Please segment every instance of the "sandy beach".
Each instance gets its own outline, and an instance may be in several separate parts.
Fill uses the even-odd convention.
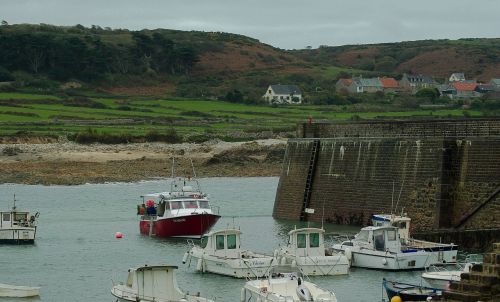
[[[112,145],[96,144],[84,145],[66,141],[35,143],[28,142],[18,143],[6,143],[0,144],[0,183],[7,183],[76,185],[85,183],[128,182],[172,176],[172,157],[176,161],[175,170],[175,175],[192,175],[191,159],[195,168],[196,177],[239,176],[276,176],[280,174],[282,160],[286,144],[286,139],[268,139],[249,142],[235,142],[211,141],[200,144],[177,144],[155,143],[125,144]]]

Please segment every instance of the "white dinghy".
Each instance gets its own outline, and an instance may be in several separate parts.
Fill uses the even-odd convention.
[[[157,266],[146,266],[129,269],[127,280],[125,284],[121,283],[114,285],[111,290],[111,294],[116,297],[118,301],[125,302],[133,301],[134,302],[192,302],[212,302],[214,301],[195,295],[190,295],[181,291],[178,287],[175,274],[176,266],[168,266],[161,265]]]
[[[405,270],[424,269],[429,263],[430,253],[422,250],[413,249],[409,249],[402,247],[397,227],[387,226],[376,227],[370,226],[361,229],[354,239],[342,242],[333,246],[333,250],[342,251],[351,255],[351,266],[358,267],[387,270]]]
[[[306,301],[329,302],[336,302],[337,300],[333,292],[321,288],[315,284],[304,280],[300,272],[295,269],[288,267],[274,267],[269,276],[265,279],[259,279],[246,282],[244,288],[242,288],[240,302],[293,302]]]
[[[240,239],[241,231],[236,229],[224,229],[226,230],[213,231],[202,237],[200,246],[196,245],[190,240],[191,249],[183,256],[183,263],[189,263],[194,262],[198,271],[204,272],[208,272],[240,278],[257,278],[267,276],[272,267],[276,262],[273,256],[256,253],[248,250],[241,249],[241,243]]]
[[[465,263],[444,264],[438,265],[432,265],[426,268],[426,272],[422,273],[422,278],[430,285],[435,288],[442,289],[447,289],[452,281],[461,281],[461,273],[469,273],[475,264],[479,264],[483,262],[482,256],[478,254],[471,254],[466,257]]]
[[[40,287],[19,286],[6,284],[0,284],[0,297],[30,297],[39,296],[40,294]]]
[[[282,247],[275,251],[275,255],[281,265],[288,265],[299,268],[302,273],[306,275],[314,275],[318,276],[329,275],[339,275],[348,274],[350,265],[348,258],[342,251],[326,251],[324,243],[324,236],[325,230],[318,228],[303,228],[299,229],[295,229],[289,232],[289,239],[286,247]]]

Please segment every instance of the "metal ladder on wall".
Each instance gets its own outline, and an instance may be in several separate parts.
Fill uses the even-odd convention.
[[[308,208],[311,196],[314,176],[318,159],[318,153],[320,145],[320,140],[314,140],[312,148],[311,153],[308,170],[304,192],[302,207],[300,217],[300,221],[307,221],[307,216],[306,209]]]

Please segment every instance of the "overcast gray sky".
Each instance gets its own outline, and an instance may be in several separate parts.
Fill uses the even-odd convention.
[[[26,0],[0,0],[0,20],[5,20],[11,24],[22,23],[47,23],[57,25],[99,25],[103,27],[137,29],[163,28],[184,30],[221,31],[246,35],[258,39],[262,42],[286,49],[303,48],[307,46],[358,44],[444,38],[451,39],[470,37],[500,37],[500,0],[360,0],[356,1],[340,0],[163,0]]]

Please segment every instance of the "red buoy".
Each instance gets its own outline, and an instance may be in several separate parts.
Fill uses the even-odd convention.
[[[117,239],[121,239],[123,236],[124,235],[120,232],[116,232],[115,234],[115,238]]]

